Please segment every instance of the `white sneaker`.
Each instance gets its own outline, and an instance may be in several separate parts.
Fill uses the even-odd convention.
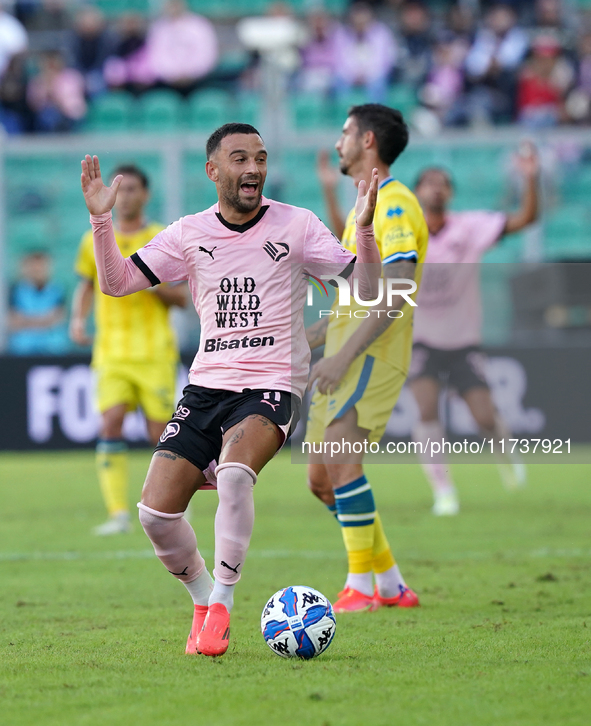
[[[122,512],[111,517],[104,523],[94,528],[93,533],[98,536],[108,536],[118,534],[130,533],[132,529],[130,522],[130,515],[126,512]]]
[[[519,461],[512,461],[512,464],[499,464],[498,467],[503,484],[508,491],[513,491],[525,487],[527,482],[527,472],[525,464]]]
[[[456,492],[453,491],[435,495],[435,502],[432,509],[432,513],[436,516],[453,516],[459,514],[459,501]]]

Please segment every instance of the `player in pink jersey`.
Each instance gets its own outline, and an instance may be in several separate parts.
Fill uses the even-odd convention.
[[[186,586],[194,602],[193,621],[185,652],[219,656],[228,649],[233,592],[242,570],[254,523],[253,489],[258,473],[284,443],[297,420],[299,404],[306,385],[310,355],[303,324],[303,310],[307,289],[306,274],[355,275],[362,299],[373,299],[377,295],[379,254],[373,234],[372,220],[377,196],[377,169],[368,186],[360,186],[357,205],[358,262],[371,264],[354,266],[355,256],[346,250],[310,211],[264,199],[262,193],[267,171],[267,152],[258,131],[248,124],[227,124],[211,134],[206,147],[206,174],[216,185],[219,202],[204,212],[186,216],[168,227],[131,257],[124,260],[115,243],[111,215],[121,177],[116,177],[109,188],[102,183],[98,158],[87,156],[82,163],[82,187],[92,223],[99,284],[104,293],[120,297],[162,282],[187,280],[202,326],[200,344],[184,394],[153,455],[139,506],[142,525],[163,565]],[[215,520],[215,561],[213,581],[197,548],[195,533],[183,514],[198,488],[217,486],[219,502]]]
[[[425,447],[428,441],[442,441],[445,432],[438,418],[439,387],[444,383],[457,390],[466,402],[478,426],[486,438],[506,438],[508,434],[494,407],[484,373],[484,354],[480,351],[482,319],[479,278],[479,264],[485,252],[507,234],[519,231],[536,219],[538,207],[538,158],[532,146],[516,159],[523,181],[523,191],[520,208],[511,214],[489,211],[449,212],[448,207],[453,195],[453,184],[448,172],[440,168],[428,168],[420,174],[415,190],[424,212],[431,237],[414,321],[413,355],[410,373],[411,387],[420,411],[420,420],[413,433],[414,439]],[[423,451],[420,459],[434,494],[433,514],[452,515],[459,513],[458,497],[443,453],[431,455]],[[499,462],[501,474],[508,488],[525,484],[525,470],[521,461],[502,458]]]

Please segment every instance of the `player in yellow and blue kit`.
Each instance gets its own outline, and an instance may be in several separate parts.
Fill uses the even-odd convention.
[[[175,335],[169,321],[169,308],[173,305],[184,306],[186,302],[186,285],[163,285],[122,298],[115,298],[102,294],[98,286],[91,230],[82,237],[75,269],[81,278],[74,295],[69,335],[78,344],[85,345],[91,342],[86,332],[86,322],[94,302],[96,336],[93,343],[92,363],[97,379],[97,403],[101,418],[100,434],[96,452],[97,472],[109,519],[93,531],[101,536],[129,531],[127,447],[121,434],[125,413],[140,406],[145,414],[149,439],[155,445],[174,410],[176,390],[176,374],[179,358]],[[144,209],[149,197],[149,181],[143,171],[132,164],[118,167],[114,174],[123,174],[115,208],[116,218],[115,233],[118,246],[126,258],[145,245],[163,229],[163,225],[145,221]]]
[[[311,490],[336,516],[341,526],[349,564],[347,582],[335,605],[335,612],[368,610],[387,605],[411,607],[419,604],[416,594],[406,586],[394,559],[375,506],[373,491],[363,472],[363,453],[355,453],[354,447],[332,456],[317,445],[323,442],[379,442],[407,375],[412,351],[412,308],[402,296],[394,295],[389,304],[383,302],[372,309],[352,301],[346,311],[335,305],[331,316],[325,317],[308,329],[308,342],[312,348],[325,344],[324,356],[312,369],[310,380],[317,383],[311,402],[306,439],[313,446],[309,461],[308,477]],[[400,112],[377,104],[367,104],[351,108],[336,147],[342,173],[352,177],[357,185],[361,179],[369,180],[373,167],[378,168],[380,184],[374,221],[375,238],[381,255],[385,278],[402,278],[420,283],[420,272],[427,250],[428,232],[422,211],[413,193],[390,175],[390,166],[407,145],[408,131]],[[333,179],[325,164],[323,168],[324,186],[333,227],[348,250],[356,251],[354,210],[350,212],[344,226],[340,218]],[[410,284],[395,288],[411,291]],[[355,316],[357,310],[366,312]]]

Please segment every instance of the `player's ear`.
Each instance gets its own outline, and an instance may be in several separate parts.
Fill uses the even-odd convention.
[[[208,160],[205,167],[206,173],[209,179],[215,183],[218,181],[218,168],[216,164],[210,160]]]
[[[369,130],[363,134],[362,141],[363,146],[367,149],[373,146],[376,142],[376,138],[374,132]]]

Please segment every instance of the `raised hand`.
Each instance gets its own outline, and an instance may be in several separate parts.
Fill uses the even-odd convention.
[[[321,150],[318,154],[317,161],[317,171],[319,180],[323,188],[327,188],[332,190],[337,188],[341,175],[339,169],[331,164],[329,152],[325,150]]]
[[[104,214],[112,209],[115,203],[118,189],[123,177],[119,175],[115,177],[110,187],[104,185],[102,180],[99,161],[97,156],[86,155],[84,160],[81,163],[82,168],[81,181],[81,185],[87,207],[90,213],[94,215]]]
[[[358,193],[355,207],[356,221],[358,225],[364,227],[372,224],[376,205],[378,188],[378,171],[375,167],[372,171],[372,175],[369,187],[366,193],[366,184],[365,180],[361,180],[358,185]]]
[[[540,161],[536,146],[530,141],[525,141],[520,145],[518,153],[514,157],[514,162],[519,173],[526,178],[532,178],[538,176],[540,169]]]

